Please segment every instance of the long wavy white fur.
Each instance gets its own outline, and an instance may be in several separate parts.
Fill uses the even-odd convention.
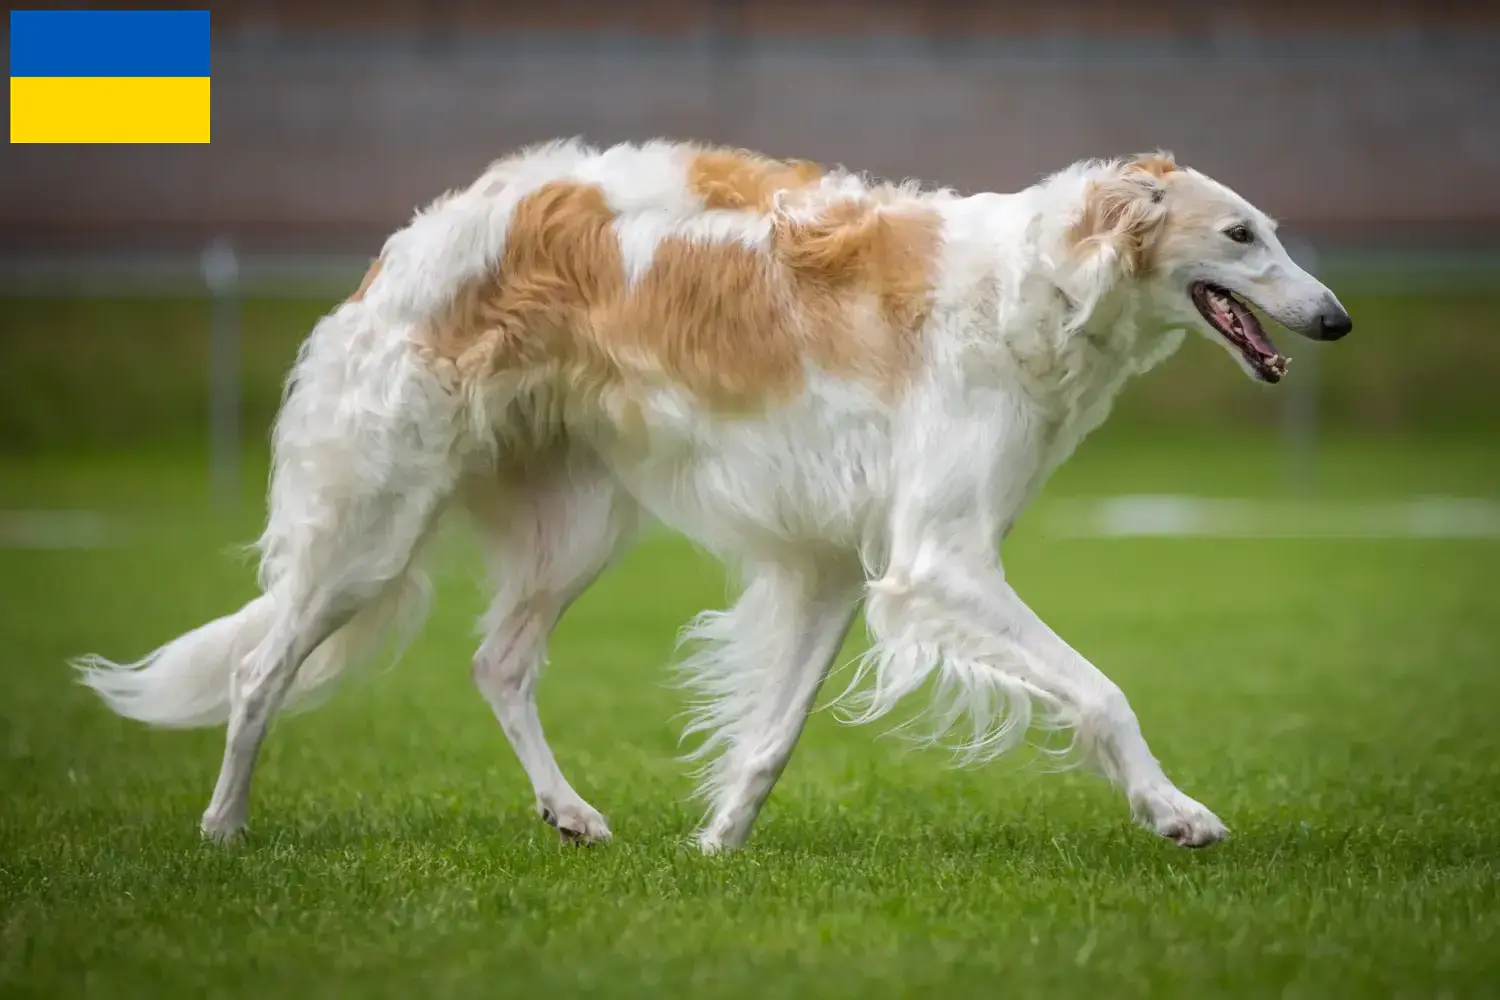
[[[990,762],[1024,742],[1029,732],[1069,729],[1074,722],[1054,698],[993,665],[1018,651],[1000,637],[985,650],[956,645],[952,636],[960,631],[946,626],[944,620],[954,607],[953,599],[935,600],[924,586],[895,588],[884,580],[872,582],[865,612],[873,643],[854,663],[852,676],[845,688],[830,704],[844,724],[867,724],[890,714],[909,697],[931,681],[933,685],[926,707],[895,729],[918,746],[947,746],[960,767]],[[955,742],[946,739],[955,732],[965,734]],[[1045,752],[1062,756],[1068,750]]]
[[[134,662],[116,663],[94,654],[74,661],[80,679],[121,715],[161,727],[196,727],[220,724],[228,718],[232,673],[272,631],[279,611],[297,611],[318,596],[338,592],[353,582],[377,581],[366,604],[305,660],[286,695],[286,708],[310,708],[332,681],[351,667],[367,664],[387,648],[398,657],[425,619],[431,589],[412,555],[422,542],[381,546],[374,540],[425,536],[431,509],[405,499],[431,495],[433,483],[452,479],[446,442],[402,441],[378,415],[435,409],[433,380],[416,369],[410,346],[381,326],[365,303],[346,303],[322,319],[300,349],[273,433],[273,463],[266,525],[254,548],[260,552],[259,579],[264,592],[241,609],[182,635]],[[374,492],[368,484],[382,484],[384,502],[347,503],[346,499]],[[391,480],[412,482],[409,494],[386,486]],[[447,422],[432,422],[439,434],[447,430]]]
[[[704,739],[683,759],[702,762],[695,772],[697,796],[710,800],[718,796],[726,774],[722,766],[723,751],[740,741],[754,737],[759,727],[753,713],[757,704],[750,695],[766,686],[778,668],[785,669],[784,630],[769,625],[781,621],[796,610],[785,606],[785,591],[775,586],[769,576],[751,580],[733,609],[700,611],[679,633],[678,648],[690,648],[694,651],[676,664],[675,671],[692,698],[681,740],[703,733]]]

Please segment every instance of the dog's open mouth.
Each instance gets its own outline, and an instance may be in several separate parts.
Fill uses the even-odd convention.
[[[1198,311],[1225,340],[1236,349],[1256,378],[1268,383],[1276,383],[1285,375],[1289,359],[1281,355],[1264,331],[1250,307],[1226,289],[1204,282],[1196,282],[1191,289],[1191,296]]]

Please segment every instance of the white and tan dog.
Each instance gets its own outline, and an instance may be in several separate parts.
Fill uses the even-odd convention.
[[[275,428],[268,522],[260,540],[262,597],[128,665],[86,657],[82,676],[117,713],[163,727],[228,723],[223,768],[201,826],[218,839],[245,827],[253,766],[273,713],[317,691],[388,637],[387,625],[416,622],[426,602],[417,556],[446,508],[466,506],[482,534],[497,588],[472,672],[531,779],[541,815],[571,839],[607,839],[607,822],[562,775],[540,726],[533,690],[551,629],[650,515],[734,563],[746,589],[731,611],[704,613],[688,630],[700,649],[683,666],[697,693],[708,816],[697,837],[705,851],[741,845],[789,757],[855,612],[863,602],[872,641],[844,698],[856,722],[879,718],[935,675],[934,737],[965,721],[968,759],[984,760],[1015,744],[1034,723],[1067,727],[1086,761],[1120,786],[1140,823],[1183,846],[1207,846],[1227,834],[1217,816],[1174,786],[1151,753],[1122,690],[1039,620],[1005,579],[1000,544],[1050,473],[1104,417],[1125,380],[1166,358],[1191,328],[1219,341],[1254,378],[1275,383],[1286,367],[1247,304],[1313,339],[1337,339],[1352,323],[1333,294],[1289,259],[1269,218],[1226,187],[1159,154],[1074,165],[1018,193],[962,197],[733,150],[661,141],[598,150],[570,140],[532,148],[494,164],[469,189],[442,197],[389,239],[358,291],[319,322],[302,348]]]

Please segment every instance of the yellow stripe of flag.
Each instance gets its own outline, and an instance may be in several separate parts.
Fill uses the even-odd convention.
[[[10,82],[11,143],[206,143],[210,141],[210,77],[11,77]]]

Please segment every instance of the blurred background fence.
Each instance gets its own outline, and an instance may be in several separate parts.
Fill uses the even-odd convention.
[[[1097,0],[980,3],[955,0],[649,0],[633,3],[575,0],[530,4],[460,0],[237,0],[213,5],[213,142],[203,147],[7,147],[0,186],[0,449],[16,454],[58,448],[120,448],[216,438],[223,447],[262,440],[295,346],[321,311],[348,291],[387,233],[438,192],[467,182],[491,159],[529,141],[577,134],[599,143],[660,136],[701,138],[976,190],[1014,190],[1076,158],[1163,147],[1235,187],[1281,220],[1286,238],[1345,298],[1358,324],[1353,338],[1328,349],[1288,340],[1294,376],[1272,393],[1251,385],[1209,344],[1195,344],[1124,399],[1118,419],[1137,426],[1281,425],[1291,446],[1307,447],[1315,428],[1373,429],[1490,425],[1499,411],[1491,385],[1500,366],[1496,287],[1500,266],[1500,8],[1491,4],[1413,0],[1361,3],[1256,2],[1119,4]]]

